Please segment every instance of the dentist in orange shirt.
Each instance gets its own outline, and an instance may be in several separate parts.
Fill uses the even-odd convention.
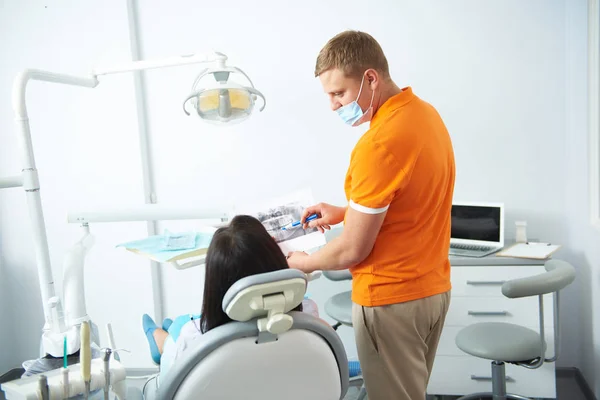
[[[331,107],[345,123],[354,126],[370,121],[370,128],[358,141],[352,153],[344,187],[348,204],[340,207],[323,203],[305,209],[302,221],[310,214],[316,213],[321,217],[307,223],[304,227],[316,227],[322,231],[344,221],[343,233],[311,256],[299,251],[288,255],[288,266],[304,271],[350,269],[352,276],[352,318],[359,358],[369,398],[373,400],[385,399],[408,400],[424,399],[436,352],[450,300],[450,263],[448,257],[452,200],[455,180],[455,162],[451,139],[442,119],[434,107],[417,96],[410,87],[400,88],[391,80],[387,60],[379,43],[367,33],[347,30],[329,40],[317,57],[315,72],[330,100]]]

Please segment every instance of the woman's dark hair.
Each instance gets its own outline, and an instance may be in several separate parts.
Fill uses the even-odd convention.
[[[233,218],[227,227],[220,228],[215,232],[207,252],[205,264],[205,276],[203,302],[200,324],[202,333],[232,321],[222,309],[222,301],[228,289],[237,281],[248,276],[289,268],[283,253],[275,241],[269,234],[260,221],[253,217],[244,215],[240,215]],[[301,304],[297,310],[301,310]]]

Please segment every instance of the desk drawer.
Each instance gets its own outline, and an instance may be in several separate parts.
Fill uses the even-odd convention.
[[[451,356],[437,356],[435,361],[427,392],[432,395],[454,395],[458,396],[478,392],[490,392],[492,388],[491,375],[491,361],[468,356],[455,357]],[[506,363],[507,392],[529,397],[544,398],[556,398],[555,368],[553,363],[545,363],[539,369],[531,370]]]
[[[455,343],[455,339],[457,335],[464,327],[451,327],[445,326],[442,332],[435,357],[444,356],[466,356],[468,355],[457,347]],[[552,329],[548,328],[545,333],[545,338],[547,345],[546,358],[552,358],[554,355],[554,333]],[[539,334],[539,327],[528,327]]]
[[[476,267],[451,267],[452,296],[495,296],[502,297],[501,288],[502,284],[506,281],[536,275],[545,272],[544,266],[497,266],[493,267],[487,266],[480,266]]]
[[[531,297],[516,299],[511,299],[504,297],[454,297],[453,295],[449,308],[448,313],[446,317],[445,326],[459,326],[463,327],[474,323],[483,322],[504,322],[511,323],[528,327],[534,327],[539,326],[539,320],[538,297]],[[553,309],[550,297],[544,301],[544,325],[547,327],[553,327]]]

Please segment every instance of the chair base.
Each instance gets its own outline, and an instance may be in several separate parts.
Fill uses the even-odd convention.
[[[486,392],[471,394],[461,397],[456,400],[471,400],[483,398],[491,398],[494,400],[504,400],[508,399],[523,400],[530,400],[529,398],[514,394],[506,393],[506,386],[505,363],[501,361],[492,361],[491,366],[492,374],[491,378],[492,384],[492,392]],[[473,377],[471,378],[477,380],[478,378]]]
[[[356,398],[356,400],[363,400],[366,398],[367,394],[365,385],[362,376],[358,376],[356,377],[350,378],[349,386],[352,387],[358,387],[358,385],[360,385],[360,389],[358,394]]]
[[[358,395],[357,396],[356,400],[364,400],[366,398],[367,394],[365,386],[363,385],[360,390]]]

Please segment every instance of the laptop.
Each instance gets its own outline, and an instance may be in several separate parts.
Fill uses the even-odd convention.
[[[467,202],[453,202],[451,214],[451,235],[449,255],[468,257],[483,257],[501,250],[504,246],[504,203]]]

